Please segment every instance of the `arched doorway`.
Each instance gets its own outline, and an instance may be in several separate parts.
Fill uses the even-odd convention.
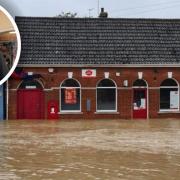
[[[136,80],[133,84],[133,118],[136,119],[147,119],[148,115],[147,116],[148,111],[147,102],[148,102],[147,91],[147,85],[146,81],[142,79],[140,79]]]
[[[43,119],[44,117],[44,93],[42,85],[36,80],[24,80],[20,85],[17,92],[17,119]]]

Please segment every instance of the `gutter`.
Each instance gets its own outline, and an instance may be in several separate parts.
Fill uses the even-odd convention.
[[[168,68],[173,67],[180,67],[180,64],[100,64],[102,65],[98,64],[18,64],[18,67],[34,67],[32,68],[36,67],[40,68],[47,67],[75,67],[86,68],[90,67],[88,68],[95,67],[111,67],[115,68],[117,67],[128,68],[132,68],[149,67],[170,67]]]

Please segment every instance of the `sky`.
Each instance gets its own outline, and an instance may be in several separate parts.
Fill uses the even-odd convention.
[[[97,17],[98,13],[98,5],[99,3],[99,8],[104,7],[105,11],[108,11],[109,17],[116,18],[180,18],[180,0],[0,0],[0,5],[6,8],[12,16],[43,16],[52,17],[62,13],[63,12],[68,12],[77,13],[77,17]]]

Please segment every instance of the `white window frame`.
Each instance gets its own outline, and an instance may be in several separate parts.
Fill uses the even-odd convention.
[[[60,106],[60,113],[81,113],[82,109],[81,111],[81,97],[82,99],[81,95],[82,91],[81,93],[81,85],[79,81],[73,78],[68,78],[64,80],[63,80],[60,86],[60,93],[59,91],[60,95],[60,104],[59,102]],[[62,100],[61,94],[62,96],[61,90],[64,89],[69,89],[67,88],[72,89],[79,89],[80,91],[80,109],[78,110],[63,110],[61,109],[62,105],[61,98]],[[79,85],[79,87],[62,87],[62,84],[67,80],[70,79],[76,81]]]
[[[110,79],[107,79],[113,82],[115,86],[111,87],[98,87],[98,84],[103,80],[107,78],[105,78],[101,80],[96,84],[96,112],[99,113],[103,113],[103,112],[107,113],[105,112],[109,113],[113,113],[117,112],[117,98],[118,96],[117,93],[118,95],[117,90],[117,85],[114,80]],[[97,107],[98,107],[97,104],[97,90],[99,89],[115,89],[116,96],[114,97],[116,98],[115,101],[116,101],[115,104],[115,110],[98,110]]]
[[[159,93],[159,112],[179,112],[180,108],[180,98],[179,100],[180,97],[179,84],[177,80],[173,78],[169,78],[171,79],[177,83],[177,86],[160,86]],[[178,109],[161,109],[160,107],[161,100],[160,96],[161,98],[160,90],[163,89],[173,89],[171,88],[175,89],[174,88],[178,89]],[[164,82],[166,80],[165,78]]]

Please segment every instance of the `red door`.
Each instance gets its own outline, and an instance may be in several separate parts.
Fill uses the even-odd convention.
[[[34,89],[30,90],[22,89],[23,90],[18,90],[17,98],[17,118],[20,119],[43,119],[44,117],[44,94],[42,90],[38,89]]]
[[[147,89],[134,89],[133,104],[133,118],[136,119],[147,119]]]

